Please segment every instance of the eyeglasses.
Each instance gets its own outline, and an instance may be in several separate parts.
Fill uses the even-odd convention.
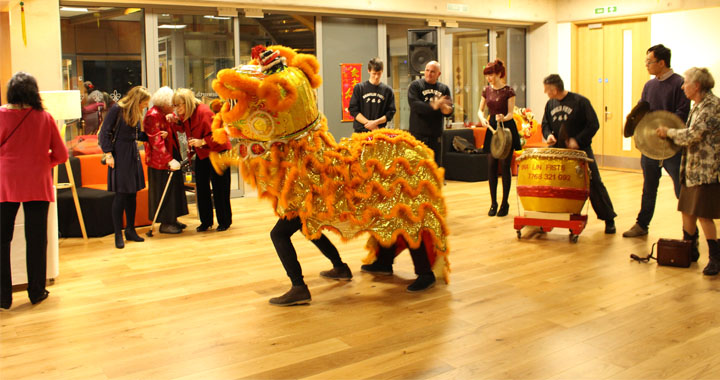
[[[655,63],[656,63],[659,61],[657,60],[652,61],[650,60],[645,60],[645,64],[648,65]]]

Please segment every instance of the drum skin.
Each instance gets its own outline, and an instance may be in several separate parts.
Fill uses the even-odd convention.
[[[525,210],[539,212],[580,214],[589,194],[589,180],[588,161],[585,152],[577,150],[550,148],[533,148],[527,150],[517,159],[518,165],[517,192]]]

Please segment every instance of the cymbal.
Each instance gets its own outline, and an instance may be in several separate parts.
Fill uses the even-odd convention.
[[[647,113],[638,124],[635,130],[634,137],[636,147],[646,156],[652,159],[659,160],[667,159],[675,155],[681,148],[673,143],[671,139],[662,138],[657,135],[656,130],[659,126],[664,126],[670,129],[681,129],[686,127],[678,116],[668,111],[661,110]]]
[[[649,111],[649,103],[645,101],[640,101],[631,111],[627,116],[625,126],[623,130],[625,138],[633,136],[635,130],[638,124],[642,119]]]
[[[491,152],[492,156],[496,159],[503,159],[507,157],[510,152],[512,144],[512,135],[510,129],[506,128],[502,126],[498,126],[496,130],[491,139]]]

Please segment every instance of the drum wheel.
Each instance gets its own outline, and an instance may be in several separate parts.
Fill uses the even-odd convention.
[[[579,235],[575,234],[574,234],[571,232],[569,236],[569,240],[573,243],[577,243],[578,241]]]

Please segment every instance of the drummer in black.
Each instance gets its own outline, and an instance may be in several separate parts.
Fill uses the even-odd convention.
[[[508,200],[512,179],[511,164],[513,151],[521,149],[520,137],[513,118],[516,94],[513,89],[505,84],[506,71],[504,63],[498,59],[488,64],[483,71],[488,84],[483,91],[479,108],[478,115],[482,125],[488,128],[485,134],[483,149],[486,153],[490,153],[491,141],[493,134],[492,130],[496,129],[499,122],[511,131],[512,139],[512,147],[507,156],[497,159],[490,154],[488,158],[488,172],[491,201],[491,206],[488,213],[489,216],[507,216],[509,209],[509,204]],[[503,197],[499,210],[497,201],[498,167],[501,167],[501,172],[503,188]],[[486,104],[489,112],[489,121],[484,118],[484,111]]]
[[[544,91],[550,99],[546,104],[542,124],[542,131],[549,145],[559,148],[565,148],[583,150],[589,158],[594,160],[589,163],[591,173],[590,182],[590,198],[591,204],[599,219],[605,220],[605,234],[614,234],[616,230],[614,219],[616,215],[607,190],[602,182],[597,164],[591,147],[592,139],[599,128],[598,118],[589,100],[584,96],[565,90],[563,82],[559,75],[553,74],[543,79]]]

